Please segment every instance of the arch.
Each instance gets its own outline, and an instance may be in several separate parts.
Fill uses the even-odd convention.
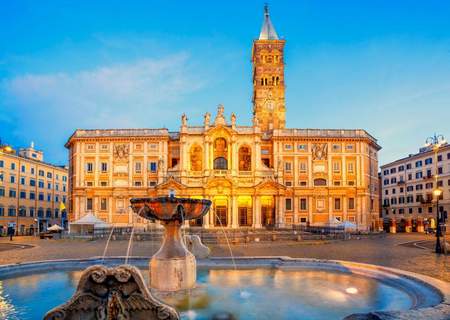
[[[194,144],[190,149],[190,169],[193,171],[201,171],[203,167],[203,158],[202,154],[203,150],[201,146]]]
[[[251,171],[252,169],[251,152],[251,148],[245,145],[240,147],[238,152],[239,160],[239,171]]]
[[[314,186],[326,186],[327,184],[327,180],[322,178],[318,178],[314,180]]]

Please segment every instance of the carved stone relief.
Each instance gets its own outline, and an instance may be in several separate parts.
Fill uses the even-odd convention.
[[[131,265],[122,265],[117,267],[109,268],[101,265],[97,265],[88,268],[83,273],[80,279],[76,292],[68,302],[57,307],[50,311],[44,316],[44,320],[54,320],[58,319],[71,320],[87,319],[98,320],[111,320],[115,319],[119,320],[150,320],[154,319],[163,320],[179,319],[179,315],[175,309],[162,303],[154,298],[149,291],[146,286],[139,270]]]
[[[313,144],[312,147],[312,156],[313,160],[326,160],[327,158],[327,150],[328,144],[326,143],[322,143],[324,144]]]
[[[129,145],[124,143],[122,144],[115,144],[114,147],[114,160],[117,161],[128,162],[129,150]]]

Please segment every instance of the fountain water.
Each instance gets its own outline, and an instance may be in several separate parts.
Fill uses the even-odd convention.
[[[133,210],[142,217],[149,220],[160,220],[165,229],[163,242],[158,252],[150,259],[150,287],[163,291],[176,291],[184,289],[189,289],[195,286],[196,278],[196,260],[194,255],[187,250],[181,232],[181,228],[185,220],[197,219],[205,215],[208,211],[211,204],[211,200],[184,198],[177,198],[172,195],[167,197],[149,198],[135,198],[130,200]]]
[[[104,261],[107,251],[107,250],[109,246],[109,244],[111,240],[114,230],[114,228],[116,227],[112,226],[111,230],[106,243],[103,253],[102,258],[102,262]]]

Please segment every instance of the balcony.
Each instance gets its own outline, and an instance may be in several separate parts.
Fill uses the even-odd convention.
[[[405,181],[401,180],[397,182],[397,185],[404,185],[405,183]]]

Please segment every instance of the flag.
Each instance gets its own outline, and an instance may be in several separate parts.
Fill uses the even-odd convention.
[[[66,209],[66,208],[63,202],[60,202],[59,210],[62,212],[62,211]]]

